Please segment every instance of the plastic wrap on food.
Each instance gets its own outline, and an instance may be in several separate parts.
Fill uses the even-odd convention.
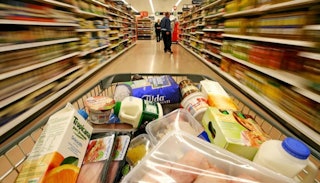
[[[150,152],[153,145],[152,144],[150,138],[148,134],[140,134],[131,140],[127,154],[126,159],[128,161],[129,165],[133,167],[134,166],[138,164],[143,157]]]
[[[190,135],[197,136],[205,140],[209,141],[208,137],[202,126],[187,110],[183,109],[179,108],[181,109],[177,109],[170,113],[160,118],[149,123],[146,127],[146,131],[150,136],[150,138],[153,144],[157,144],[161,139],[161,138],[167,134],[172,131],[183,131],[189,133]]]
[[[256,164],[248,160],[238,156],[226,150],[181,131],[179,132],[175,131],[165,136],[140,163],[131,170],[122,180],[123,183],[144,182],[162,183],[163,182],[203,183],[212,182],[227,183],[243,182],[250,183],[263,182],[267,183],[274,182],[294,182],[294,180]]]
[[[117,182],[121,179],[122,175],[121,169],[125,166],[126,162],[126,156],[127,152],[131,139],[131,134],[127,132],[122,132],[124,133],[119,132],[116,137],[115,146],[112,156],[113,159],[109,166],[108,171],[105,172],[102,178],[102,182],[109,183]]]
[[[112,154],[115,144],[115,133],[109,132],[111,133],[107,133],[95,134],[92,138],[92,139],[89,143],[87,149],[84,159],[83,164],[81,167],[79,176],[77,180],[77,183],[85,183],[89,182],[94,183],[100,183],[104,174],[106,174],[104,172],[108,171],[109,166],[112,161]]]

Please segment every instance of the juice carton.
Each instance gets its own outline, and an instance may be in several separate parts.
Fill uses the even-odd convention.
[[[72,183],[76,182],[79,172],[93,129],[69,102],[66,107],[52,115],[49,119],[44,129],[28,157],[24,163],[21,171],[16,180],[17,183],[51,183],[57,182]]]
[[[200,90],[206,97],[208,101],[208,105],[214,107],[216,107],[220,109],[227,109],[236,110],[238,109],[234,102],[233,102],[231,98],[219,83],[215,81],[209,80],[204,80],[200,81]]]
[[[238,155],[251,160],[253,159],[258,149],[263,142],[269,139],[268,135],[265,134],[259,126],[254,120],[251,116],[243,114],[241,112],[229,110],[223,110],[213,107],[209,107],[205,113],[202,119],[202,123],[209,137],[211,143],[212,143],[228,150]]]

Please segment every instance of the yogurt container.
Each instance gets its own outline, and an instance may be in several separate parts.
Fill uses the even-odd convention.
[[[87,107],[89,112],[89,116],[88,121],[95,124],[104,124],[108,122],[111,111],[115,104],[115,100],[110,97],[104,96],[96,96],[92,97],[89,97],[85,102],[86,107]]]
[[[198,121],[201,122],[203,116],[209,105],[208,106],[207,100],[202,92],[196,92],[189,95],[185,98],[182,100],[181,105],[184,108],[189,112],[190,112],[193,117]]]

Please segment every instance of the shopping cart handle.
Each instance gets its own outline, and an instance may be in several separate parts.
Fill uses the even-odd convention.
[[[99,86],[103,87],[100,89],[105,89],[112,85],[112,83],[124,82],[129,81],[131,80],[132,74],[130,73],[127,73],[123,74],[117,74],[108,76],[101,81],[101,85]]]

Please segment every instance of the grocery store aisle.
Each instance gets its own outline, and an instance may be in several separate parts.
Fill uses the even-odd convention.
[[[200,73],[205,74],[212,71],[204,64],[191,54],[183,48],[177,44],[172,44],[173,54],[164,53],[163,48],[163,42],[157,42],[154,40],[138,40],[136,45],[131,49],[109,64],[102,71],[102,78],[104,75],[118,73],[183,73]]]

